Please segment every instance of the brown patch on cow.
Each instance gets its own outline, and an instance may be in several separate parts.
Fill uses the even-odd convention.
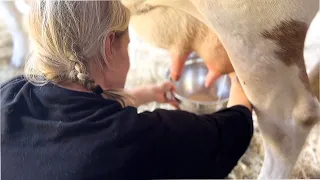
[[[306,36],[308,29],[308,25],[304,22],[299,21],[295,20],[288,20],[282,22],[270,31],[265,31],[261,34],[264,38],[272,40],[276,42],[280,49],[275,52],[278,57],[282,62],[288,66],[295,65],[300,69],[300,78],[309,92],[310,90],[309,80],[305,69],[306,69],[304,61],[303,50],[304,52],[304,44]]]

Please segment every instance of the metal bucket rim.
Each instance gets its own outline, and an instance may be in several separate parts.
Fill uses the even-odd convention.
[[[199,105],[217,105],[226,103],[229,99],[229,97],[221,99],[218,101],[214,101],[206,102],[193,100],[189,99],[186,97],[180,95],[175,92],[172,92],[175,97],[176,98],[181,101],[184,101],[193,103]],[[203,59],[199,58],[195,58],[197,59],[188,59],[185,64],[185,66],[188,65],[196,63],[204,63]],[[170,80],[171,80],[170,75],[170,69],[167,74]],[[172,82],[175,84],[175,83],[173,80]],[[225,76],[227,75],[222,75]]]

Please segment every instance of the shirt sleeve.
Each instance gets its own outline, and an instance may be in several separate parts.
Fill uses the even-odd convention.
[[[252,115],[248,108],[239,105],[224,109],[212,114],[202,115],[197,115],[185,111],[171,110],[164,110],[158,109],[152,112],[146,112],[139,114],[140,118],[150,121],[155,126],[149,134],[153,137],[152,150],[148,155],[150,161],[149,165],[151,176],[150,178],[223,178],[227,176],[247,149],[253,134],[253,126]]]

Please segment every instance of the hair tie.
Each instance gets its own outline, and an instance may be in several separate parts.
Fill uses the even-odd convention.
[[[95,86],[95,89],[94,87],[92,91],[96,94],[102,94],[103,92],[103,90],[100,85],[96,85],[98,86]]]

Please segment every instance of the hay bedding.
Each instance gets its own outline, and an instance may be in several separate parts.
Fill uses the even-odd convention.
[[[137,43],[138,46],[134,46],[133,43],[138,41],[133,40],[129,49],[131,61],[131,68],[129,72],[126,87],[129,88],[140,86],[144,84],[160,82],[165,80],[164,76],[169,65],[168,55],[163,51],[146,47],[147,48],[142,48],[144,45]],[[318,124],[312,131],[306,143],[304,150],[302,151],[291,178],[320,178],[320,124]],[[228,178],[233,179],[249,179],[256,178],[262,165],[264,152],[260,133],[255,119],[254,123],[255,129],[253,138],[247,151],[237,165]],[[12,42],[10,36],[5,27],[2,23],[0,23],[0,83],[16,75],[22,74],[22,70],[15,69],[9,66],[12,47]],[[169,105],[154,103],[149,103],[149,104],[139,107],[138,112],[147,110],[151,111],[157,108],[172,109]],[[134,49],[137,47],[141,47],[138,49]],[[0,21],[1,22],[1,16]]]

